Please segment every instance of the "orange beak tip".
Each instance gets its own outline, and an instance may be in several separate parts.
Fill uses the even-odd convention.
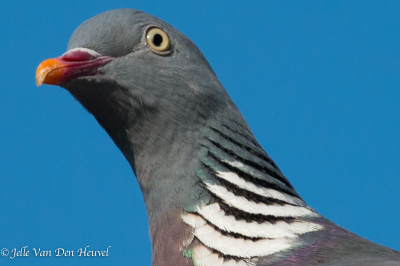
[[[38,72],[37,70],[35,80],[36,81],[36,85],[39,87],[43,84],[44,78],[45,80],[46,75],[43,70],[41,71],[40,72],[38,68]]]
[[[43,83],[46,84],[55,85],[59,84],[58,82],[59,76],[53,74],[58,74],[59,70],[64,66],[62,62],[59,59],[55,58],[51,58],[53,59],[48,59],[42,62],[38,67],[36,71],[35,80],[36,80],[36,84],[39,88]]]

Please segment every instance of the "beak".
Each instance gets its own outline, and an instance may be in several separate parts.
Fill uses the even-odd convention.
[[[106,56],[103,56],[92,50],[84,48],[75,48],[65,53],[59,57],[45,60],[39,65],[36,71],[36,85],[39,86],[43,84],[58,85],[77,77],[88,76],[92,76],[98,74],[98,68],[111,62],[114,58]]]

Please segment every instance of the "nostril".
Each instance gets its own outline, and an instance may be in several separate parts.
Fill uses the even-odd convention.
[[[88,61],[93,60],[101,56],[101,55],[94,51],[86,48],[75,48],[69,51],[68,51],[61,56],[61,60],[62,59],[66,61]]]

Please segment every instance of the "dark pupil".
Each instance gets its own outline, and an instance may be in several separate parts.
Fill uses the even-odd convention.
[[[156,46],[160,46],[163,41],[163,37],[159,34],[155,34],[153,40],[153,44]]]

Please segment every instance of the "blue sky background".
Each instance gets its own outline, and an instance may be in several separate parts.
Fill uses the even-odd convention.
[[[320,213],[344,227],[375,242],[400,250],[400,1],[251,1],[215,3],[211,1],[75,1],[15,1],[1,1],[0,32],[1,69],[0,104],[0,248],[17,249],[28,245],[29,257],[12,259],[0,257],[0,265],[151,265],[151,255],[146,212],[140,190],[129,166],[120,152],[94,119],[63,89],[47,85],[37,88],[34,81],[35,68],[42,60],[64,54],[70,34],[83,21],[106,10],[117,8],[137,8],[157,16],[173,25],[187,35],[200,47],[231,96],[239,107],[262,146],[277,163],[305,200]],[[76,250],[88,245],[95,250],[103,250],[111,245],[108,258],[55,257],[54,249]],[[32,248],[52,251],[52,257],[44,258],[34,257]]]

